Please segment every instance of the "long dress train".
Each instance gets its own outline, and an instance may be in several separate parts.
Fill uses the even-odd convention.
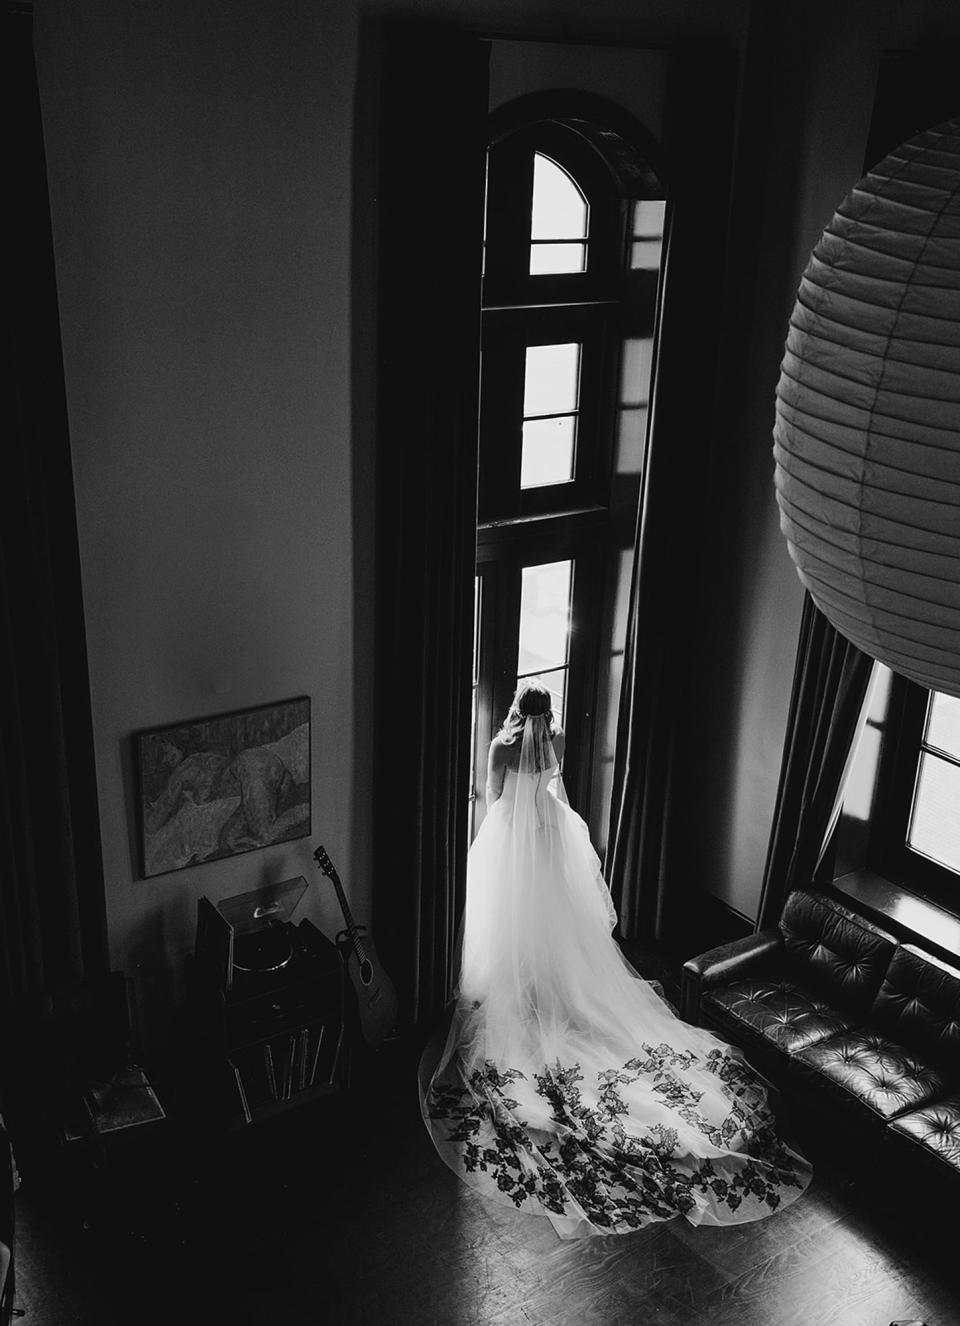
[[[502,795],[492,804],[470,850],[460,979],[448,1027],[427,1047],[420,1065],[420,1096],[424,1122],[441,1157],[468,1185],[501,1202],[547,1215],[561,1237],[621,1233],[682,1214],[691,1224],[733,1224],[766,1217],[799,1197],[811,1179],[810,1164],[779,1134],[768,1087],[737,1050],[704,1029],[691,1026],[628,964],[611,934],[617,918],[585,823],[567,804],[544,718],[525,721],[519,770],[506,772]]]

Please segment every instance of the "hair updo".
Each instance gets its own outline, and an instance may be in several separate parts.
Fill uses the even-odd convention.
[[[547,726],[551,739],[555,734],[556,726],[550,693],[542,683],[534,678],[525,678],[519,683],[509,710],[498,735],[501,741],[511,745],[522,732],[526,718],[544,716]]]

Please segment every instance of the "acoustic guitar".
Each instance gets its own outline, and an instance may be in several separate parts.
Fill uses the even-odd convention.
[[[346,928],[336,937],[356,996],[361,1032],[365,1041],[371,1047],[377,1047],[394,1031],[398,1012],[398,1003],[394,985],[380,964],[373,941],[368,935],[364,940],[366,928],[355,925],[339,876],[324,847],[320,846],[312,854],[323,874],[330,879],[336,891]]]

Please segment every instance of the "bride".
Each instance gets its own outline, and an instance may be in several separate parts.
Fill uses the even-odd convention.
[[[548,690],[531,680],[520,683],[505,722],[489,748],[486,816],[469,853],[460,978],[448,1030],[426,1048],[419,1073],[423,1118],[441,1158],[468,1184],[489,1197],[548,1216],[561,1237],[621,1233],[682,1214],[691,1224],[729,1224],[761,1219],[796,1199],[811,1180],[810,1166],[779,1137],[766,1085],[738,1051],[707,1031],[687,1024],[627,962],[610,933],[618,920],[586,825],[567,803],[560,772],[565,736],[554,722]]]

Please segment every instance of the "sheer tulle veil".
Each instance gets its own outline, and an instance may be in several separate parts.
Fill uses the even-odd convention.
[[[424,1120],[440,1156],[466,1182],[499,1200],[547,1214],[561,1236],[624,1231],[683,1213],[691,1222],[730,1223],[758,1218],[800,1194],[809,1179],[809,1166],[777,1136],[765,1086],[738,1053],[704,1029],[691,1026],[627,962],[611,933],[618,919],[585,823],[567,803],[547,713],[523,718],[519,762],[505,774],[502,795],[493,800],[469,853],[459,978],[447,1017],[421,1059],[419,1086]]]
[[[490,809],[470,854],[467,897],[461,932],[461,963],[454,1018],[438,1068],[454,1054],[468,1073],[486,1061],[543,1065],[575,1047],[586,1050],[595,1044],[598,1031],[630,1052],[637,1045],[638,1013],[645,1036],[665,1034],[677,1019],[653,987],[639,977],[610,938],[618,918],[584,822],[570,810],[545,715],[531,715],[523,723],[519,768]]]

